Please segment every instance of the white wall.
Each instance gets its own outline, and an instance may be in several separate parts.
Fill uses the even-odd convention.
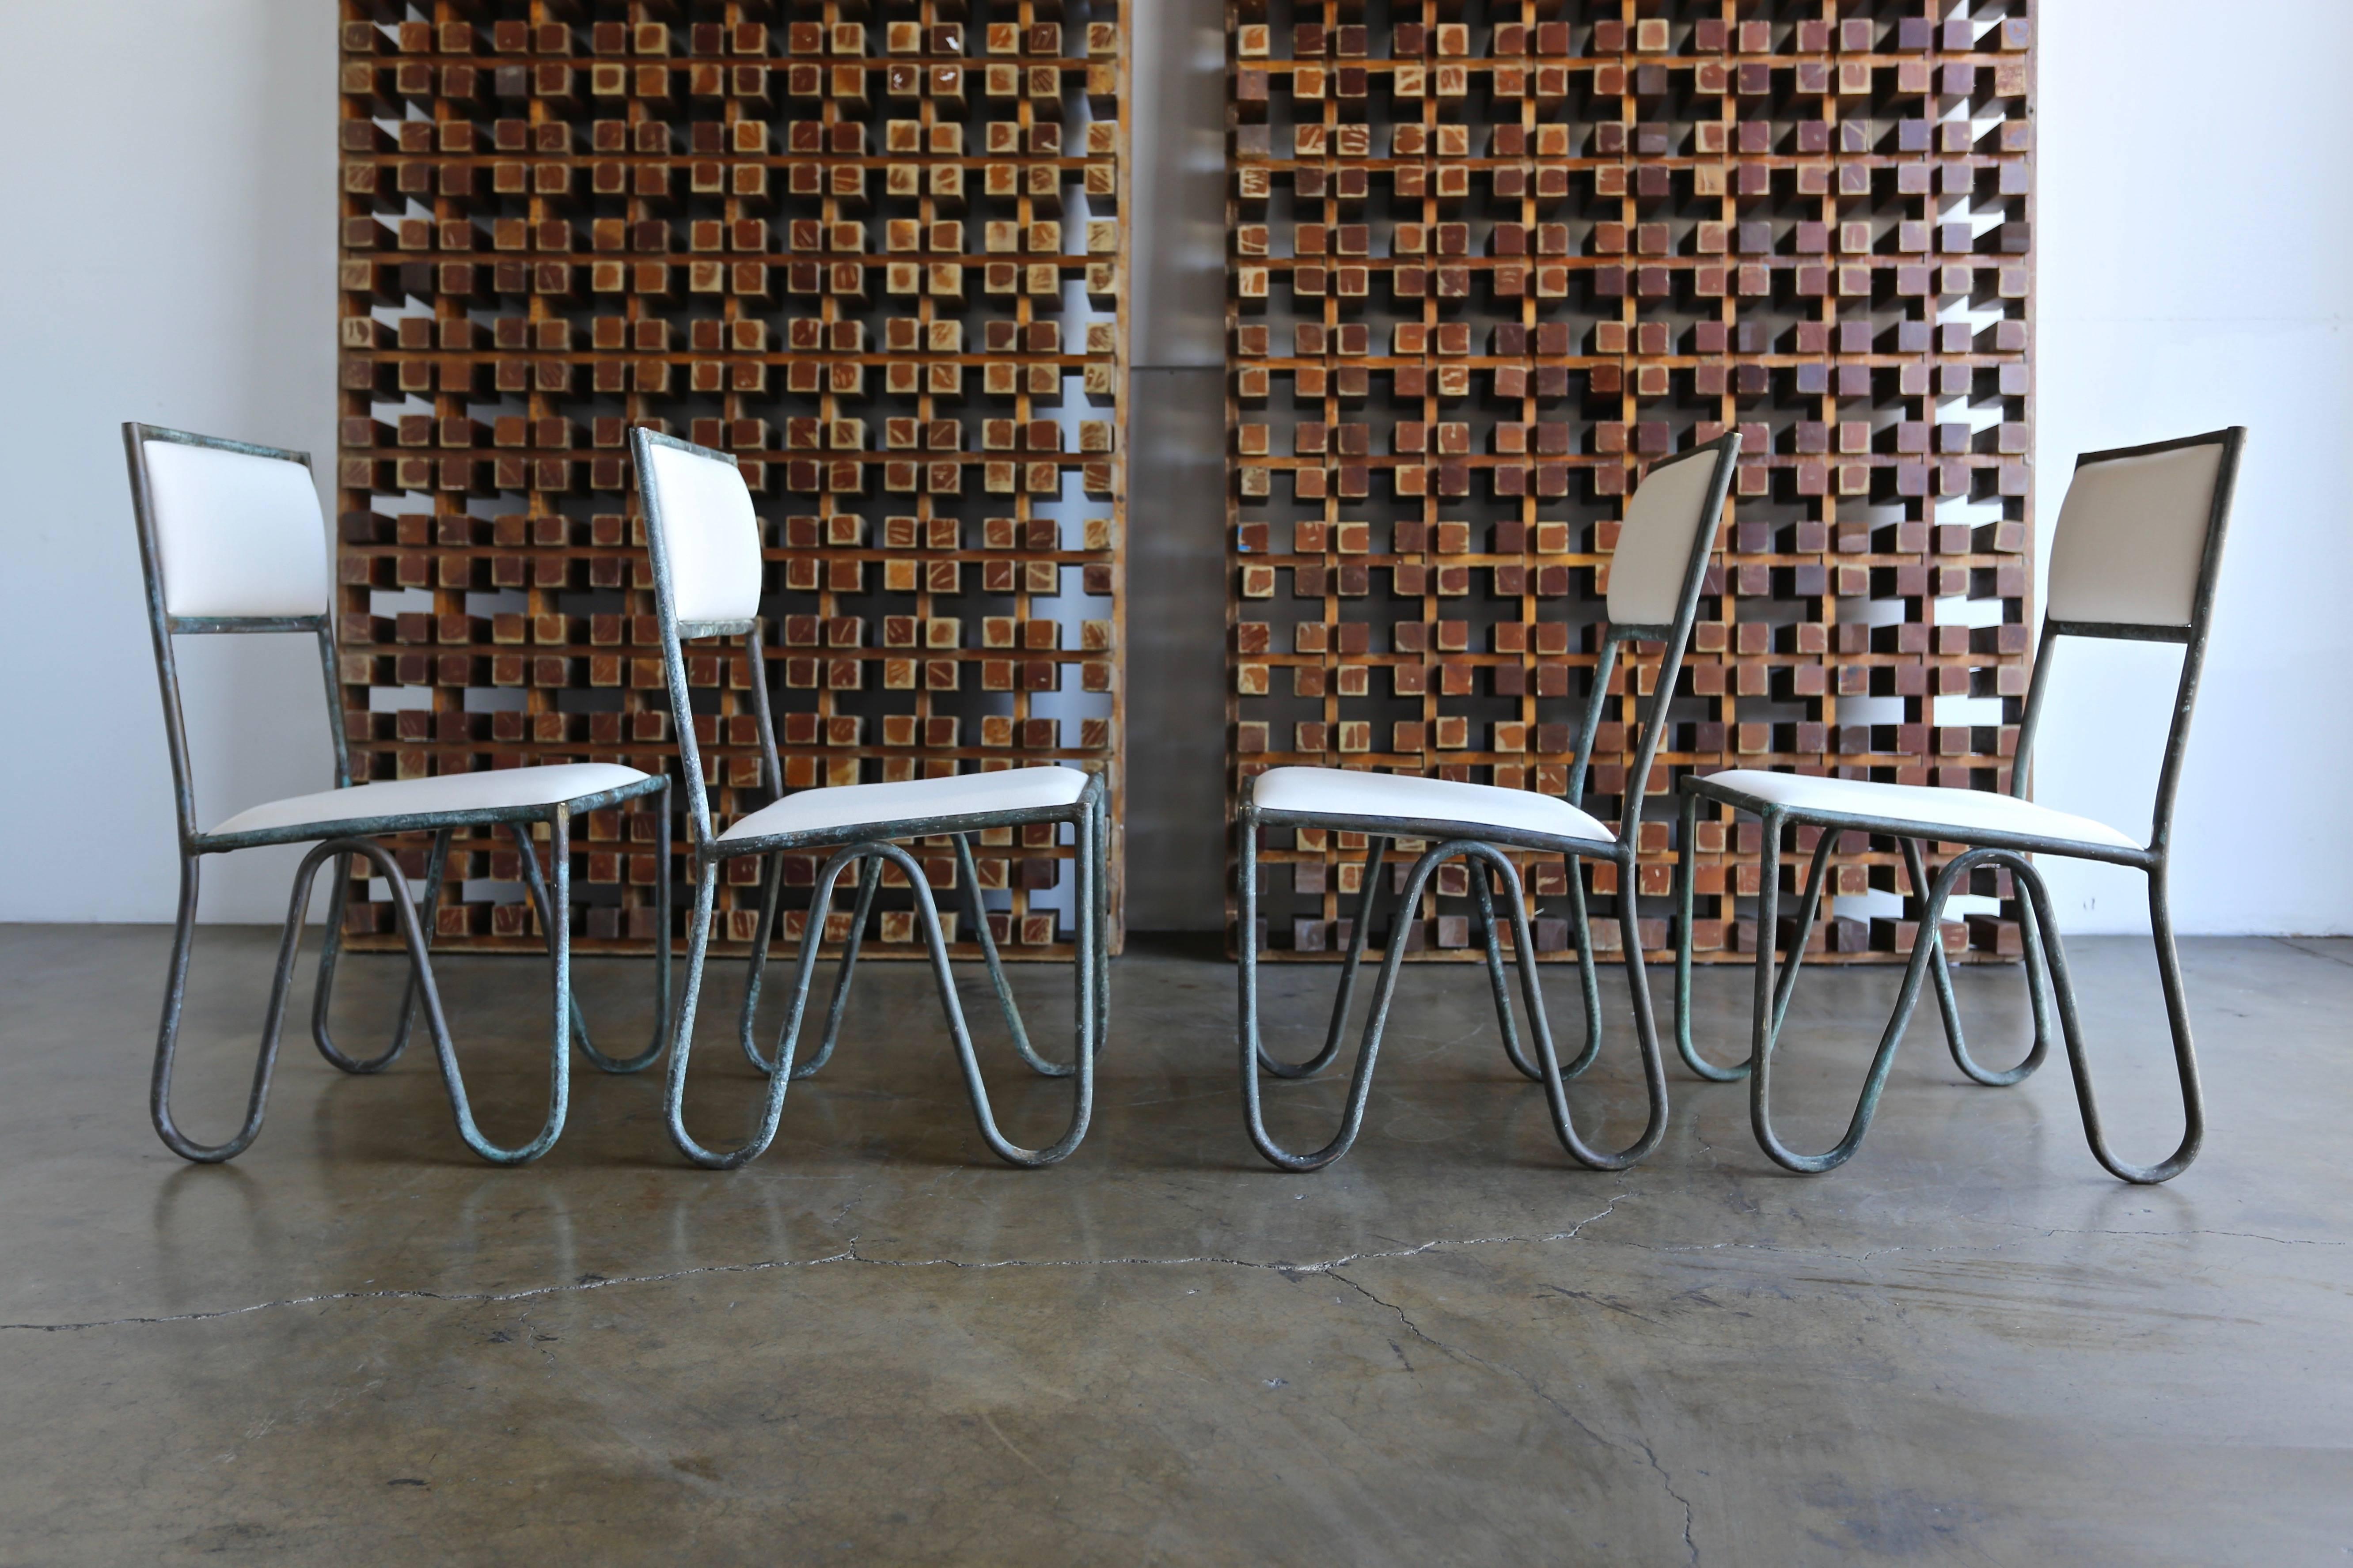
[[[176,890],[174,817],[118,425],[133,418],[311,450],[329,469],[333,447],[335,10],[323,0],[79,0],[8,6],[9,46],[0,51],[0,112],[13,152],[0,165],[0,209],[11,216],[0,266],[0,520],[8,579],[0,626],[0,710],[12,742],[0,785],[0,920],[169,920]],[[214,821],[259,800],[332,784],[316,649],[290,637],[186,639],[185,709],[196,746],[200,812]],[[205,913],[230,921],[280,920],[297,850],[216,858],[206,865]]]
[[[132,417],[332,451],[333,7],[319,0],[84,0],[11,9],[11,47],[0,55],[0,121],[19,128],[0,194],[19,224],[0,261],[0,441],[13,617],[0,621],[0,706],[19,752],[0,776],[0,919],[168,920],[174,886],[169,793],[116,425]],[[2073,452],[2241,422],[2253,430],[2178,833],[2177,914],[2185,931],[2353,931],[2353,896],[2330,830],[2353,741],[2353,689],[2324,675],[2348,667],[2353,627],[2330,599],[2353,565],[2353,499],[2333,473],[2353,395],[2341,311],[2353,200],[2353,114],[2331,73],[2353,48],[2353,10],[2339,0],[2268,0],[2263,37],[2297,41],[2260,54],[2189,0],[2063,0],[2042,7],[2040,449],[2047,529]],[[1208,927],[1218,923],[1221,764],[1215,747],[1177,742],[1220,712],[1220,46],[1206,0],[1145,0],[1137,8],[1134,549],[1130,612],[1134,710],[1185,721],[1139,726],[1131,742],[1132,924]],[[192,647],[189,700],[206,816],[324,783],[327,754],[315,671],[290,639],[221,639]],[[2095,649],[2055,695],[2039,778],[2042,798],[2132,827],[2145,824],[2173,655],[2168,650]],[[276,919],[291,852],[215,862],[206,910],[219,920]],[[2146,921],[2134,879],[2052,870],[2070,930],[2127,930]]]
[[[2353,756],[2353,620],[2343,609],[2343,586],[2353,578],[2353,490],[2340,472],[2353,416],[2353,347],[2345,325],[2353,277],[2353,109],[2339,65],[2353,52],[2353,8],[2337,0],[2264,0],[2261,26],[2227,25],[2233,13],[2188,0],[2063,0],[2041,6],[2038,437],[2043,553],[2074,453],[2241,424],[2250,431],[2177,825],[2174,893],[2177,925],[2191,932],[2353,931],[2353,881],[2337,830]],[[2062,647],[2054,689],[2036,786],[2043,801],[2144,831],[2179,652],[2078,643]],[[2140,879],[2110,869],[2054,866],[2049,877],[2067,930],[2145,930]]]

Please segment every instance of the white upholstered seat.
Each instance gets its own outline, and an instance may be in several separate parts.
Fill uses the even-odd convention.
[[[722,844],[785,835],[839,830],[845,838],[856,837],[867,827],[921,818],[976,816],[1071,806],[1080,799],[1089,777],[1083,771],[1056,766],[1042,766],[923,779],[807,789],[790,795],[739,820],[719,837]]]
[[[213,829],[214,836],[225,836],[306,826],[318,826],[320,837],[333,836],[338,825],[377,818],[554,805],[642,783],[650,776],[635,769],[612,763],[572,763],[469,773],[358,785],[265,803],[240,813]]]
[[[1734,791],[1760,805],[1945,827],[1961,839],[1984,832],[2036,837],[2115,848],[2142,848],[2137,840],[2095,820],[2067,814],[2010,795],[1980,791],[1901,784],[1754,770],[1736,770],[1710,775],[1706,782],[1712,788]]]
[[[1457,825],[1472,837],[1481,830],[1498,829],[1609,843],[1615,837],[1604,824],[1563,799],[1527,791],[1426,777],[1299,766],[1274,768],[1256,778],[1252,797],[1258,810],[1324,818],[1387,818]]]

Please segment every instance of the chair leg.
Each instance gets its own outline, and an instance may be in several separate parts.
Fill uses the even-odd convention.
[[[1798,1153],[1781,1142],[1772,1129],[1769,1111],[1770,1069],[1788,998],[1786,983],[1777,994],[1772,980],[1778,873],[1778,816],[1764,818],[1758,910],[1758,960],[1753,1052],[1756,1068],[1751,1086],[1752,1125],[1761,1147],[1777,1163],[1799,1173],[1820,1173],[1842,1164],[1855,1153],[1876,1112],[1899,1046],[1932,970],[1943,969],[1943,947],[1934,935],[1942,910],[1958,882],[1977,865],[1999,857],[2023,868],[2027,862],[2004,851],[1975,848],[1952,861],[1928,889],[1921,915],[1923,935],[1915,939],[1895,1004],[1877,1047],[1844,1136],[1832,1149],[1818,1156]],[[1798,955],[1793,953],[1791,973],[1784,979],[1793,979]]]
[[[311,1024],[314,1045],[322,1057],[340,1070],[359,1076],[382,1072],[403,1055],[413,1036],[417,992],[414,972],[406,979],[392,1043],[377,1057],[355,1059],[343,1053],[332,1040],[329,1015],[342,952],[342,919],[347,900],[351,856],[336,857],[313,1005]],[[429,944],[436,927],[436,912],[450,835],[446,829],[436,834],[426,873],[422,923]],[[405,889],[405,880],[393,885]]]
[[[1989,1087],[2005,1087],[2022,1081],[2043,1065],[2052,1037],[2051,1019],[2045,992],[2044,958],[2040,929],[2031,912],[2031,900],[2027,900],[2021,921],[2030,1005],[2034,1021],[2034,1039],[2027,1056],[2010,1070],[1987,1069],[1975,1060],[1967,1046],[1947,956],[1943,950],[1940,920],[1931,928],[1936,946],[1932,972],[1948,1048],[1957,1068],[1973,1081]],[[1902,840],[1908,869],[1916,895],[1925,897],[1931,883],[1926,872],[1925,847],[1919,840]]]
[[[999,1009],[1018,1054],[1032,1071],[1045,1077],[1070,1077],[1076,1071],[1075,1061],[1068,1065],[1049,1060],[1037,1052],[1030,1042],[990,927],[967,835],[953,834],[965,918],[971,922]],[[1082,862],[1094,855],[1094,826],[1091,813],[1074,825],[1074,845]],[[1074,909],[1074,929],[1094,919],[1091,908]],[[1094,983],[1092,973],[1082,971],[1079,984],[1092,987]],[[1077,1048],[1087,1049],[1092,1042],[1082,1035]]]
[[[687,971],[672,1016],[670,1052],[665,1095],[665,1120],[673,1142],[692,1163],[708,1169],[735,1169],[756,1158],[771,1144],[777,1129],[786,1091],[794,1077],[793,1058],[824,935],[826,916],[835,885],[849,863],[874,850],[872,845],[853,845],[839,850],[827,861],[817,880],[805,927],[789,1006],[759,1111],[749,1137],[738,1148],[723,1152],[706,1148],[687,1132],[683,1121],[683,1097],[692,1043],[694,1018],[709,947],[720,861],[715,858],[699,867],[695,904],[691,916]],[[764,924],[754,948],[764,947],[768,934]]]
[[[1485,962],[1504,1047],[1508,1059],[1524,1077],[1535,1081],[1543,1081],[1543,1071],[1523,1048],[1512,1012],[1501,949],[1500,932],[1494,916],[1493,894],[1486,870],[1475,862],[1467,866],[1479,915]],[[1514,927],[1515,942],[1522,940],[1516,921]],[[1524,965],[1532,955],[1523,949],[1521,958]]]
[[[2183,1105],[2184,1132],[2173,1153],[2153,1165],[2137,1165],[2122,1161],[2109,1149],[2095,1098],[2065,954],[2041,878],[2022,858],[2000,852],[1978,852],[2006,862],[2026,890],[2042,930],[2087,1142],[2099,1163],[2118,1179],[2137,1184],[2157,1184],[2172,1179],[2191,1165],[2202,1147],[2204,1122],[2202,1092],[2170,913],[2166,866],[2162,862],[2150,876],[2152,933]]]
[[[1265,1055],[1259,1046],[1256,935],[1256,824],[1246,817],[1240,826],[1240,1063],[1247,1131],[1261,1154],[1278,1168],[1302,1173],[1321,1169],[1345,1154],[1361,1131],[1374,1068],[1407,944],[1403,925],[1392,931],[1364,1028],[1340,1130],[1325,1146],[1310,1153],[1294,1153],[1277,1143],[1264,1127],[1258,1069]],[[1461,840],[1440,844],[1424,852],[1413,868],[1399,906],[1401,919],[1416,908],[1429,879],[1442,861],[1485,847]]]
[[[225,1142],[206,1146],[189,1138],[178,1128],[171,1110],[171,1089],[199,898],[200,863],[195,856],[183,856],[177,920],[151,1084],[151,1119],[162,1142],[182,1158],[198,1163],[224,1163],[243,1152],[256,1139],[262,1124],[279,1045],[285,999],[307,906],[311,878],[298,874],[281,942],[244,1121],[237,1133]]]
[[[1667,1124],[1669,1100],[1656,1018],[1648,990],[1630,865],[1621,867],[1620,922],[1639,1050],[1643,1065],[1648,1107],[1645,1129],[1634,1143],[1613,1153],[1595,1150],[1577,1133],[1570,1115],[1564,1079],[1542,998],[1539,972],[1517,873],[1508,858],[1490,845],[1473,845],[1472,858],[1488,859],[1504,878],[1510,898],[1515,943],[1520,947],[1522,988],[1556,1135],[1572,1157],[1589,1168],[1614,1171],[1626,1170],[1648,1155],[1662,1139]],[[1598,1052],[1598,1031],[1580,1059],[1579,1069]]]
[[[427,933],[408,900],[395,901],[410,948],[413,973],[460,1137],[480,1157],[495,1163],[512,1165],[529,1163],[544,1153],[561,1133],[568,1110],[570,1046],[577,1010],[572,995],[568,921],[570,871],[570,813],[559,805],[550,817],[552,888],[540,884],[528,824],[511,825],[539,898],[543,921],[549,934],[551,1047],[548,1110],[540,1132],[526,1143],[511,1147],[492,1143],[478,1130],[430,966]],[[360,847],[395,879],[398,875],[396,864],[382,846],[366,842]]]
[[[834,1053],[866,927],[881,877],[881,860],[869,855],[862,866],[857,896],[840,960],[837,967],[824,1030],[818,1049],[810,1059],[792,1068],[794,1081],[810,1078],[825,1067]],[[771,854],[764,881],[761,913],[750,959],[746,987],[740,1022],[739,1045],[748,1060],[764,1074],[775,1072],[775,1058],[762,1056],[755,1042],[756,1015],[780,892],[782,855]],[[819,906],[813,901],[810,915],[816,919]]]
[[[1580,1077],[1599,1058],[1604,1036],[1599,980],[1599,967],[1590,936],[1590,924],[1581,871],[1581,861],[1574,856],[1567,858],[1565,867],[1568,880],[1572,931],[1577,954],[1581,995],[1585,1015],[1586,1042],[1577,1058],[1561,1068],[1561,1075],[1566,1080]]]
[[[1341,1046],[1373,919],[1377,907],[1378,879],[1390,838],[1371,835],[1347,952],[1342,966],[1324,1042],[1315,1055],[1303,1062],[1288,1063],[1274,1058],[1261,1044],[1256,1053],[1261,1068],[1272,1076],[1291,1080],[1315,1077],[1336,1057]],[[1255,861],[1255,828],[1245,828],[1252,835],[1250,849]],[[1254,974],[1255,953],[1250,954]],[[1255,908],[1255,889],[1250,899]],[[1251,998],[1254,1017],[1255,993]]]
[[[1681,1058],[1693,1072],[1710,1082],[1735,1082],[1750,1073],[1753,1058],[1721,1068],[1701,1057],[1692,1038],[1692,979],[1696,858],[1695,840],[1700,796],[1686,793],[1682,796],[1676,885],[1677,927],[1674,986],[1675,1044]]]
[[[1103,984],[1096,977],[1100,946],[1098,922],[1086,915],[1098,902],[1095,886],[1103,868],[1096,862],[1092,835],[1081,826],[1075,927],[1079,977],[1075,991],[1078,1015],[1073,1077],[1076,1080],[1073,1113],[1063,1135],[1049,1146],[1034,1150],[1013,1143],[998,1129],[955,986],[951,959],[930,889],[919,865],[898,845],[880,842],[861,847],[869,853],[885,857],[902,867],[913,887],[944,1011],[961,1065],[978,1130],[993,1152],[1007,1163],[1026,1169],[1056,1164],[1073,1152],[1084,1136],[1092,1116],[1099,1027],[1096,1005]]]
[[[657,938],[655,951],[655,1018],[649,1042],[640,1052],[628,1058],[610,1058],[594,1045],[575,994],[571,997],[569,1009],[575,1038],[579,1049],[596,1068],[609,1074],[629,1074],[643,1070],[659,1058],[666,1044],[671,995],[671,960],[669,934],[670,903],[669,817],[669,785],[666,780],[659,796],[658,818],[663,826],[657,837]],[[543,923],[553,929],[553,915],[535,860],[526,850],[523,859],[532,895],[540,907]]]

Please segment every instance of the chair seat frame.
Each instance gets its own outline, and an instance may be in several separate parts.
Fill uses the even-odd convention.
[[[1571,773],[1567,802],[1581,808],[1587,773],[1619,651],[1631,641],[1658,642],[1665,648],[1655,688],[1657,696],[1626,786],[1619,832],[1609,838],[1552,835],[1463,820],[1377,816],[1263,809],[1255,802],[1256,776],[1243,781],[1236,818],[1240,1016],[1239,1059],[1247,1131],[1259,1153],[1278,1169],[1303,1173],[1325,1168],[1348,1152],[1361,1131],[1376,1065],[1408,942],[1406,932],[1428,882],[1442,864],[1460,858],[1468,867],[1504,1054],[1519,1073],[1544,1086],[1556,1134],[1570,1157],[1592,1170],[1624,1171],[1646,1157],[1664,1136],[1670,1107],[1661,1043],[1639,930],[1636,867],[1643,799],[1661,739],[1659,717],[1675,689],[1741,438],[1734,432],[1694,450],[1715,452],[1716,467],[1685,573],[1676,621],[1667,624],[1610,623],[1604,628]],[[1307,1060],[1288,1064],[1271,1056],[1262,1045],[1258,976],[1259,842],[1261,830],[1297,826],[1366,834],[1369,841],[1359,897],[1324,1045]],[[1588,858],[1617,867],[1621,948],[1648,1103],[1645,1129],[1632,1143],[1615,1151],[1597,1149],[1576,1129],[1565,1086],[1598,1060],[1603,1039],[1602,1007],[1583,879],[1577,863]],[[1324,1146],[1303,1153],[1281,1145],[1264,1125],[1261,1074],[1291,1080],[1317,1075],[1340,1050],[1377,901],[1379,875],[1391,842],[1399,838],[1430,841],[1408,873],[1365,1022],[1339,1129]],[[1585,1043],[1564,1068],[1549,1024],[1521,879],[1504,847],[1563,854],[1568,860],[1571,918],[1585,1019]],[[1490,875],[1504,888],[1535,1059],[1524,1048],[1512,1007]]]
[[[1949,1053],[1963,1074],[1980,1087],[2007,1088],[2031,1078],[2049,1055],[2054,1002],[2088,1147],[2103,1168],[2127,1184],[2159,1184],[2188,1170],[2203,1146],[2205,1121],[2202,1089],[2169,902],[2168,872],[2174,808],[2190,729],[2244,431],[2236,427],[2185,439],[2083,455],[2077,468],[2213,443],[2222,447],[2189,623],[2183,626],[2045,618],[2013,762],[2011,793],[2023,799],[2059,639],[2071,637],[2180,644],[2184,654],[2159,778],[2150,842],[2138,847],[1776,803],[1710,776],[1681,780],[1675,1000],[1677,1052],[1695,1074],[1713,1082],[1749,1079],[1752,1131],[1767,1156],[1794,1173],[1815,1174],[1837,1168],[1855,1154],[1877,1113],[1895,1056],[1927,979],[1933,981]],[[1772,1063],[1839,840],[1849,830],[1899,840],[1918,909],[1915,937],[1901,985],[1841,1139],[1825,1152],[1809,1154],[1791,1149],[1772,1126]],[[2147,877],[2152,934],[2183,1113],[2183,1135],[2170,1154],[2151,1164],[2135,1164],[2114,1152],[2099,1107],[2077,1000],[2044,880],[2028,856],[2039,853],[2138,869]],[[1694,898],[1693,853],[1703,801],[1757,816],[1760,825],[1757,955],[1749,1057],[1722,1067],[1701,1055],[1692,1037],[1691,977]],[[1947,902],[1979,867],[2008,870],[2021,891],[2018,913],[2033,1037],[2027,1053],[2010,1068],[1988,1068],[1972,1055],[1964,1034],[1941,932]],[[1799,899],[1787,960],[1778,961],[1782,837],[1791,827],[1820,830]],[[1926,871],[1927,847],[1936,842],[1964,847],[1932,881]]]
[[[766,666],[760,619],[696,620],[678,618],[659,493],[649,480],[649,447],[658,444],[732,466],[733,457],[638,426],[630,432],[645,509],[666,664],[687,792],[695,896],[690,921],[685,979],[672,1018],[664,1119],[674,1146],[691,1162],[706,1169],[737,1169],[764,1154],[776,1136],[788,1086],[822,1069],[836,1048],[866,927],[886,865],[898,867],[911,889],[938,993],[979,1132],[993,1153],[1016,1168],[1039,1168],[1058,1163],[1080,1146],[1092,1118],[1096,1064],[1108,1029],[1108,796],[1101,773],[1087,773],[1076,800],[1066,805],[1001,811],[968,811],[724,838],[715,832],[704,790],[681,647],[688,639],[743,637],[766,786],[779,799],[786,793],[765,675]],[[1035,1050],[1016,1002],[984,905],[969,836],[987,829],[1069,824],[1074,847],[1074,1052],[1069,1063],[1052,1061]],[[712,1148],[697,1140],[685,1125],[685,1091],[702,984],[710,952],[719,877],[726,862],[752,856],[765,857],[758,926],[747,960],[747,985],[737,1025],[739,1048],[768,1081],[745,1138],[732,1148]],[[999,1129],[955,984],[952,957],[930,885],[919,862],[897,841],[941,838],[953,842],[965,910],[1017,1053],[1035,1074],[1074,1079],[1072,1112],[1061,1135],[1040,1149],[1017,1144]],[[831,850],[815,881],[782,1024],[771,1053],[759,1049],[757,1019],[770,946],[779,919],[785,857]],[[838,883],[852,865],[859,868],[856,896],[818,1048],[805,1063],[795,1059]]]
[[[666,822],[669,780],[657,775],[556,803],[321,819],[224,835],[196,828],[193,776],[173,639],[181,635],[308,634],[317,639],[338,790],[353,788],[342,723],[332,605],[316,616],[177,616],[167,610],[146,442],[164,441],[309,465],[308,454],[128,422],[123,428],[174,788],[181,876],[174,933],[151,1083],[150,1117],[166,1147],[194,1163],[223,1163],[250,1147],[262,1128],[315,876],[328,859],[335,862],[311,1014],[312,1042],[328,1063],[351,1075],[380,1074],[404,1055],[422,1010],[460,1138],[477,1155],[496,1164],[521,1164],[537,1158],[560,1136],[569,1109],[569,1045],[607,1072],[636,1072],[650,1065],[666,1045],[672,964],[667,942],[658,944],[653,1039],[634,1057],[610,1058],[594,1045],[572,988],[568,924],[571,824],[579,814],[659,795]],[[429,958],[439,893],[452,834],[476,827],[504,827],[518,844],[530,891],[548,936],[554,1019],[547,1108],[539,1133],[521,1144],[501,1145],[483,1135],[476,1121]],[[209,1145],[187,1135],[172,1113],[171,1096],[199,903],[202,858],[256,847],[315,842],[295,873],[242,1124],[232,1138]],[[343,952],[343,920],[353,859],[372,865],[397,893],[392,901],[410,964],[392,1041],[374,1057],[353,1057],[335,1044],[328,1018]],[[380,839],[417,832],[434,835],[422,898],[413,898],[398,861]],[[659,846],[658,920],[668,927],[670,845],[665,832]],[[552,873],[543,874],[534,848],[533,826],[547,827]]]

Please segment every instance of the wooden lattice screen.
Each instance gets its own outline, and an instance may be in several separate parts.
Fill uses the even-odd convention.
[[[1124,334],[1125,30],[1108,0],[891,0],[771,5],[765,0],[443,0],[408,5],[343,0],[341,514],[342,673],[356,777],[385,780],[544,762],[601,760],[676,769],[626,428],[645,422],[739,456],[767,533],[767,648],[789,787],[899,779],[1062,759],[1120,780]],[[654,939],[655,835],[680,830],[652,815],[596,814],[577,835],[574,922],[587,950],[647,947]],[[980,878],[1016,957],[1067,952],[1071,880],[1050,828],[985,835]],[[742,654],[691,647],[702,751],[722,822],[765,804]],[[459,948],[536,944],[512,843],[461,842],[442,892],[438,939]],[[721,936],[752,938],[758,865],[732,868]],[[350,930],[388,942],[390,905],[355,884]],[[885,896],[881,951],[915,938],[903,893]],[[939,847],[926,857],[935,887],[953,886],[954,858]],[[807,859],[786,861],[787,883],[810,881]]]
[[[2031,0],[1243,0],[1229,6],[1230,786],[1263,767],[1299,762],[1429,773],[1562,794],[1616,521],[1646,461],[1738,426],[1746,449],[1654,790],[1690,770],[1769,766],[1978,788],[2006,787],[2027,675],[2031,574]],[[1274,835],[1263,898],[1276,954],[1325,954],[1344,943],[1365,842],[1358,836]],[[1894,845],[1848,836],[1819,947],[1860,960],[1909,951],[1914,905]],[[1754,879],[1755,824],[1702,824],[1695,942],[1703,955],[1754,950],[1725,851]],[[1464,870],[1449,867],[1405,939],[1461,953],[1472,935]],[[1607,714],[1588,805],[1613,817],[1635,712],[1630,699]],[[1528,858],[1538,947],[1566,951],[1565,867]],[[1669,913],[1671,800],[1651,808],[1640,895]],[[2014,908],[1987,906],[1948,933],[1983,955],[2017,951]],[[1608,866],[1592,869],[1598,910],[1621,893]],[[2007,900],[2007,879],[1980,874],[1971,891]],[[1645,948],[1666,947],[1667,920],[1643,921]]]

